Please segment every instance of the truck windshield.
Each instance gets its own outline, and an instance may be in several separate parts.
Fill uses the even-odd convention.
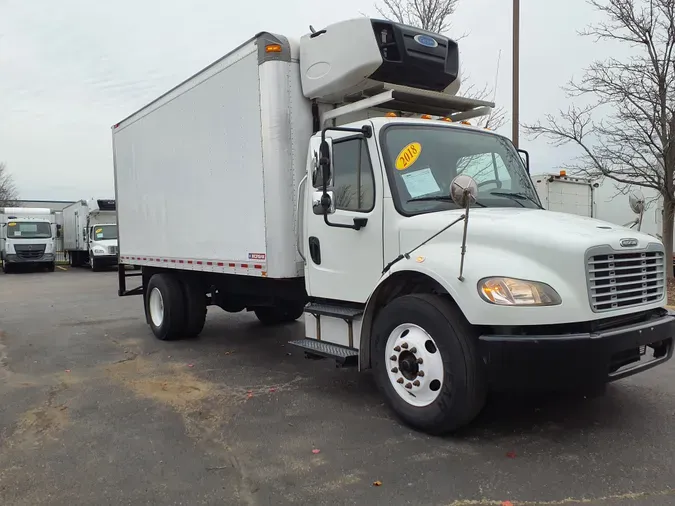
[[[23,238],[27,239],[44,238],[51,238],[51,224],[47,222],[29,222],[11,221],[7,223],[7,238]]]
[[[478,186],[477,201],[481,207],[516,207],[539,208],[539,199],[520,157],[510,141],[500,136],[484,132],[445,126],[391,125],[384,131],[383,142],[385,160],[397,209],[403,214],[410,215],[458,208],[453,202],[445,197],[449,196],[450,184],[455,176],[465,174],[473,177]]]
[[[117,239],[117,225],[98,225],[93,227],[93,240],[110,240]]]

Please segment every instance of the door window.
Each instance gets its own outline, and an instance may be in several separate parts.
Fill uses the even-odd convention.
[[[336,209],[360,212],[370,212],[374,207],[374,177],[366,142],[364,138],[352,138],[341,141],[334,141],[333,146],[332,162],[333,170],[333,186]]]

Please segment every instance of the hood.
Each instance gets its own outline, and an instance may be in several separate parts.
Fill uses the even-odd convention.
[[[91,243],[91,247],[93,247],[97,246],[102,247],[117,246],[118,242],[117,239],[106,239],[102,240],[92,240]]]
[[[467,237],[467,248],[470,244],[481,245],[523,253],[531,252],[533,246],[540,250],[557,251],[585,251],[592,246],[608,245],[617,250],[643,249],[650,243],[661,243],[657,238],[631,229],[590,218],[564,213],[534,209],[490,208],[490,209],[470,209]],[[415,216],[402,222],[400,230],[400,246],[401,252],[412,248],[455,220],[463,214],[459,209]],[[464,224],[459,222],[433,241],[444,240],[461,241]],[[629,247],[621,242],[625,239],[637,239],[638,243]]]

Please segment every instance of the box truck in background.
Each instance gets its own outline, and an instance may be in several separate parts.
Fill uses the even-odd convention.
[[[533,175],[532,179],[544,209],[598,219],[611,223],[635,229],[661,239],[662,206],[660,196],[655,190],[617,182],[607,177],[601,178],[567,175],[566,170],[555,173]]]
[[[45,208],[28,208],[9,207],[0,209],[0,257],[2,261],[3,271],[7,273],[11,272],[17,264],[31,264],[45,267],[48,271],[53,272],[55,268],[55,245],[56,231],[55,217],[51,209]]]
[[[106,267],[117,265],[117,228],[115,200],[97,199],[88,201],[82,200],[63,208],[63,222],[64,249],[68,255],[70,264],[74,267],[85,265],[89,265],[93,271],[99,271]]]
[[[140,286],[128,288],[125,269],[119,268],[119,295],[142,294],[147,324],[159,340],[193,337],[201,333],[209,304],[230,312],[253,311],[263,324],[290,323],[304,314],[305,338],[291,342],[310,355],[334,358],[339,364],[372,370],[389,406],[405,423],[432,433],[444,433],[469,423],[482,408],[488,389],[553,388],[596,390],[609,382],[656,366],[671,358],[675,321],[665,308],[663,245],[655,238],[586,218],[543,210],[524,160],[508,138],[464,122],[491,112],[491,103],[459,97],[459,55],[457,43],[443,36],[392,22],[361,18],[333,24],[295,40],[263,31],[216,62],[112,127],[121,263],[142,265]]]

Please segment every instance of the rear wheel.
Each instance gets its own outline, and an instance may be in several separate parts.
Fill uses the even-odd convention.
[[[304,304],[298,303],[293,305],[266,307],[262,307],[254,309],[255,314],[259,321],[265,325],[273,325],[293,322],[299,318],[304,313]]]
[[[181,284],[175,277],[168,274],[154,274],[148,283],[145,299],[146,309],[149,324],[156,337],[161,340],[171,340],[176,339],[184,333],[186,325],[185,310],[185,299]]]
[[[388,304],[377,317],[374,327],[371,354],[377,382],[391,408],[408,425],[432,434],[447,433],[468,424],[480,411],[485,403],[486,391],[486,382],[477,346],[477,335],[454,303],[438,296],[423,294],[402,296]]]
[[[181,282],[185,303],[185,328],[184,335],[187,337],[197,337],[203,329],[205,323],[207,308],[206,294],[198,282],[191,279],[183,279]]]

